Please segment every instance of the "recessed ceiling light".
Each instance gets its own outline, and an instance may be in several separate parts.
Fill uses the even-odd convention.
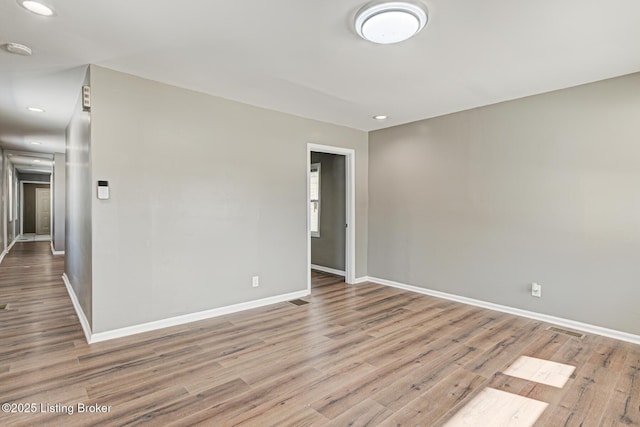
[[[37,160],[33,160],[34,163],[39,163],[42,161],[35,159]]]
[[[35,145],[40,145],[43,143],[36,141],[31,141],[30,144]]]
[[[22,7],[31,12],[38,15],[48,17],[53,16],[55,13],[51,7],[40,1],[26,0],[18,0],[18,2]]]
[[[7,51],[13,54],[24,56],[31,56],[32,52],[31,48],[27,46],[21,44],[15,43],[7,43],[3,46]]]
[[[45,110],[41,108],[37,107],[27,107],[28,110],[32,112],[43,113],[45,112]]]
[[[418,2],[410,1],[374,1],[363,6],[356,15],[355,24],[355,30],[361,37],[369,41],[380,44],[388,44],[397,43],[408,39],[414,36],[424,28],[428,20],[428,16],[426,7]]]
[[[385,115],[375,115],[374,117],[373,115],[373,119],[378,120],[386,120],[388,117]]]

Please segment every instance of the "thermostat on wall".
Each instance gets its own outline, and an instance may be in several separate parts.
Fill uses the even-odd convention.
[[[97,192],[98,190],[97,195],[98,199],[103,200],[105,200],[109,199],[109,186],[108,181],[98,181]]]

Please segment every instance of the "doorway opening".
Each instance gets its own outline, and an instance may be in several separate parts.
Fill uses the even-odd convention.
[[[51,197],[50,184],[45,182],[25,181],[21,181],[20,208],[20,234],[19,241],[45,241],[51,239]]]
[[[311,270],[342,276],[347,284],[355,283],[355,150],[315,144],[307,144],[307,251],[308,291],[311,292]]]

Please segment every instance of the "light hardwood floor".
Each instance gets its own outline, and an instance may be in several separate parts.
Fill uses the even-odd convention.
[[[51,256],[49,242],[17,243],[0,266],[0,305],[8,303],[7,310],[0,310],[0,402],[23,403],[60,405],[97,404],[112,406],[106,414],[73,413],[0,414],[0,425],[202,425],[222,426],[241,425],[334,425],[431,426],[445,423],[488,387],[548,403],[536,426],[589,426],[640,425],[640,346],[592,335],[581,340],[545,330],[548,324],[373,284],[348,286],[335,276],[313,272],[313,295],[304,299],[311,303],[299,306],[285,303],[88,346],[62,281],[63,256]],[[577,367],[566,384],[560,388],[505,375],[504,371],[522,355]]]

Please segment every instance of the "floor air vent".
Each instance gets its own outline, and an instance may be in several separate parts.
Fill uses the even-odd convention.
[[[547,328],[547,330],[563,334],[568,335],[575,338],[581,339],[585,337],[585,334],[556,327],[551,326]]]
[[[297,299],[289,301],[291,303],[298,306],[304,305],[310,303],[307,301],[305,301],[301,299]]]

